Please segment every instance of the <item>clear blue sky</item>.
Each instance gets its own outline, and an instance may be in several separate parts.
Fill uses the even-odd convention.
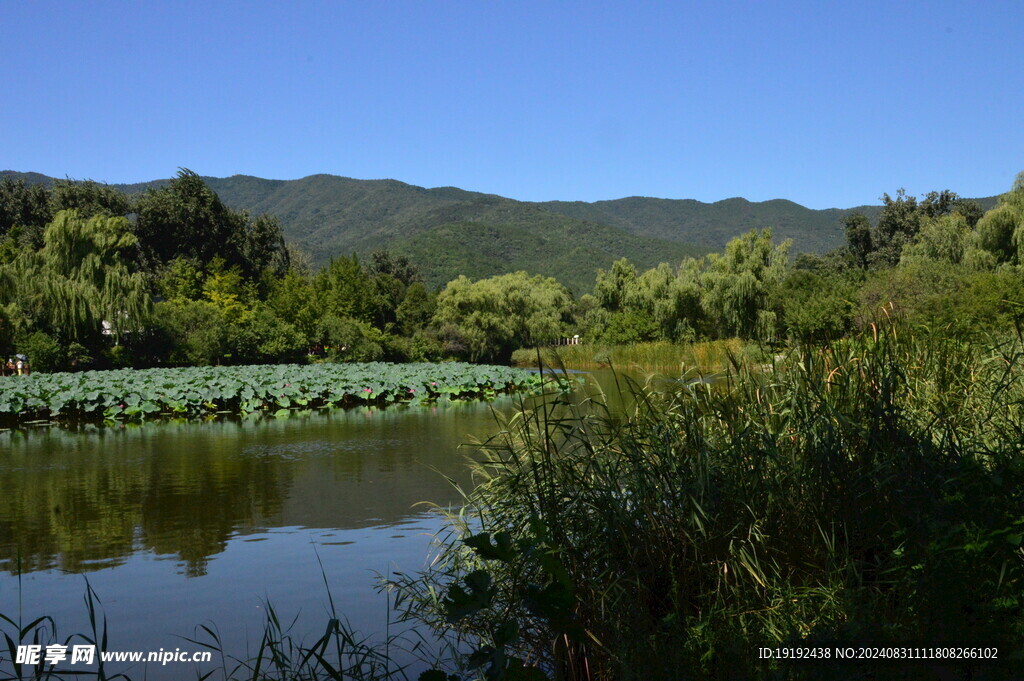
[[[0,168],[119,183],[170,177],[180,165],[210,176],[245,174],[284,179],[329,173],[359,178],[393,178],[423,186],[455,186],[527,200],[595,200],[637,195],[706,200],[788,198],[814,208],[868,204],[902,186],[915,194],[946,187],[970,197],[1004,192],[1024,165],[1024,1],[970,2],[618,2],[244,1],[23,2],[0,0]]]

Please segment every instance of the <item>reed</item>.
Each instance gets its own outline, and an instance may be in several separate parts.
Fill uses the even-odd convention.
[[[1022,670],[980,660],[889,661],[857,665],[832,659],[801,666],[757,659],[758,646],[975,645],[998,647],[1003,660],[1024,650],[1024,349],[1019,339],[982,345],[887,323],[857,337],[783,357],[778,371],[767,373],[738,360],[720,384],[694,383],[666,392],[623,379],[620,389],[634,393],[634,411],[620,415],[597,403],[573,404],[558,396],[539,404],[524,403],[496,438],[484,444],[478,480],[430,572],[392,581],[409,617],[425,622],[473,651],[487,678],[515,678],[523,667],[556,679],[937,678],[1017,678]]]
[[[678,375],[691,373],[708,374],[723,372],[731,363],[731,359],[742,357],[756,360],[767,355],[759,346],[735,339],[731,339],[685,344],[676,344],[665,342],[641,343],[626,345],[576,345],[540,348],[540,362],[549,367],[562,366],[571,370],[614,369],[650,371]],[[514,366],[538,368],[538,349],[521,349],[514,352],[511,361]]]

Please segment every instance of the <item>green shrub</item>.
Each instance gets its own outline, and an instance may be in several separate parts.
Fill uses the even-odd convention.
[[[66,368],[68,358],[65,350],[57,340],[41,331],[37,331],[26,335],[19,339],[16,344],[17,352],[26,355],[29,359],[31,371],[49,372],[58,371]]]

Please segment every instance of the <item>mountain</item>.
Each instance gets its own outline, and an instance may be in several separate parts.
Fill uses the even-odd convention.
[[[627,257],[641,269],[720,249],[730,239],[753,228],[771,226],[777,239],[793,238],[795,251],[824,251],[844,243],[841,219],[854,210],[875,218],[881,206],[813,210],[783,199],[759,202],[736,198],[710,203],[696,201],[633,197],[591,203],[556,201],[532,203],[450,187],[428,189],[393,180],[360,180],[330,175],[315,175],[297,180],[271,180],[237,174],[227,178],[203,178],[231,208],[279,216],[287,238],[309,253],[317,265],[332,257],[353,252],[365,255],[382,247],[413,258],[432,284],[442,284],[460,274],[476,278],[520,269],[556,277],[578,292],[591,289],[597,267],[607,268],[616,258]],[[116,187],[132,194],[165,184],[167,179]],[[0,175],[47,183],[53,180],[41,174],[4,171]],[[994,205],[994,196],[980,200],[985,208]]]
[[[874,222],[881,210],[882,205],[868,205],[845,209],[814,210],[784,199],[752,202],[742,198],[732,198],[712,203],[704,203],[693,200],[675,200],[640,197],[629,197],[616,200],[600,201],[592,203],[555,201],[536,204],[548,210],[579,219],[610,225],[635,234],[668,240],[692,243],[713,250],[719,249],[732,238],[755,227],[771,226],[776,239],[793,239],[795,252],[822,252],[844,244],[845,238],[841,222],[846,216],[854,212],[861,212]],[[976,199],[985,210],[995,206],[997,197]]]

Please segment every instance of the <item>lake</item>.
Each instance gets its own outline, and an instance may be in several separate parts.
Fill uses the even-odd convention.
[[[505,396],[493,401],[290,412],[287,418],[220,418],[208,421],[156,422],[122,426],[53,427],[0,432],[0,612],[27,622],[45,613],[56,620],[59,638],[89,630],[85,603],[86,579],[98,595],[109,622],[110,650],[196,650],[181,637],[195,637],[198,624],[216,625],[228,650],[242,658],[258,644],[269,601],[287,621],[298,615],[295,632],[310,642],[322,634],[328,620],[328,587],[338,610],[362,633],[385,632],[390,616],[388,597],[377,590],[378,576],[398,569],[411,573],[426,567],[433,534],[442,527],[442,517],[425,503],[447,506],[460,502],[453,484],[469,485],[467,443],[498,431],[494,412],[511,413],[517,398]],[[144,670],[150,680],[195,677],[190,665],[171,665]],[[614,378],[606,371],[590,375],[613,393]],[[141,665],[127,671],[141,679]]]
[[[389,615],[387,597],[375,591],[377,576],[398,568],[411,572],[425,567],[432,534],[441,527],[440,517],[420,502],[448,505],[459,500],[449,479],[468,484],[465,442],[497,431],[492,409],[510,411],[514,398],[504,397],[493,402],[291,413],[289,418],[174,423],[156,422],[124,427],[87,427],[74,431],[56,428],[0,432],[0,612],[15,617],[20,606],[26,622],[44,613],[56,618],[59,636],[88,630],[84,598],[87,578],[101,600],[110,625],[111,650],[196,649],[179,638],[194,635],[197,624],[216,623],[229,649],[240,655],[259,641],[267,600],[288,620],[300,613],[297,631],[317,637],[328,621],[326,580],[338,609],[362,632],[384,631]],[[182,666],[149,668],[149,679],[180,678]],[[128,673],[142,677],[138,667]]]

